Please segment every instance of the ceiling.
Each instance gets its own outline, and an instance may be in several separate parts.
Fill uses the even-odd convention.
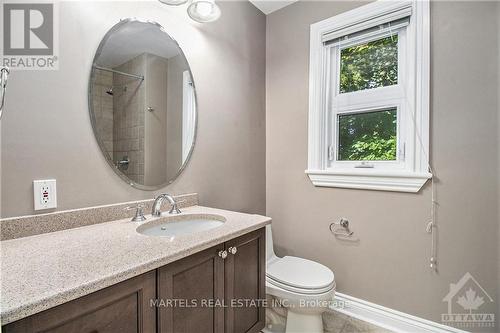
[[[179,54],[180,52],[176,43],[172,40],[162,31],[155,26],[137,21],[134,21],[124,26],[109,37],[104,46],[97,62],[98,65],[113,68],[118,66],[145,52],[166,58],[170,58]],[[299,0],[248,0],[266,15],[278,10],[291,4]]]
[[[112,34],[106,42],[97,61],[97,65],[113,68],[118,66],[130,60],[143,53],[150,53],[168,59],[181,53],[177,44],[163,31],[155,25],[137,21],[133,21],[123,26],[117,31]]]
[[[249,0],[252,4],[262,11],[266,15],[285,7],[299,0]]]

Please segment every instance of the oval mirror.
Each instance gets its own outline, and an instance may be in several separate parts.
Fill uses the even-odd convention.
[[[158,23],[127,19],[121,21],[108,32],[100,43],[93,62],[89,86],[89,106],[93,130],[102,151],[110,165],[120,177],[133,186],[141,189],[152,190],[158,189],[173,181],[182,171],[189,159],[194,146],[197,118],[195,89],[189,65],[180,47],[164,30]]]

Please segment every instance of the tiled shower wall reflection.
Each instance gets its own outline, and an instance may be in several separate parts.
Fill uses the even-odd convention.
[[[111,158],[113,155],[113,97],[105,92],[111,88],[113,81],[113,73],[100,70],[96,70],[94,76],[93,103],[93,107],[96,123],[96,130],[104,145],[106,151]]]
[[[113,161],[117,163],[128,158],[129,162],[127,167],[120,167],[121,171],[125,174],[132,180],[140,184],[144,184],[144,126],[145,86],[144,81],[137,79],[117,74],[113,74],[113,103],[114,123],[113,134],[114,148]],[[113,69],[137,75],[144,75],[146,63],[144,53],[131,60]]]
[[[131,180],[137,183],[150,186],[162,184],[175,177],[182,165],[183,76],[184,71],[188,71],[188,66],[181,54],[168,59],[148,53],[144,53],[124,63],[113,67],[114,73],[97,69],[94,80],[94,96],[93,100],[98,134],[107,152],[114,164]],[[143,80],[125,75],[117,72],[143,76]]]

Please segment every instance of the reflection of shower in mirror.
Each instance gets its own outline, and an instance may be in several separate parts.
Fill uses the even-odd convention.
[[[197,115],[195,83],[187,60],[181,48],[165,31],[159,24],[132,19],[122,20],[106,34],[101,42],[94,59],[89,84],[89,110],[93,128],[97,141],[108,163],[119,176],[130,185],[145,190],[157,190],[174,181],[184,169],[190,158],[195,144]]]
[[[1,67],[0,70],[0,120],[2,117],[5,102],[5,98],[7,83],[8,77],[10,73],[10,71],[8,67]]]
[[[116,93],[116,88],[119,88],[116,86],[110,86],[109,89],[106,90],[106,94],[111,95],[109,96],[114,96],[115,91]],[[121,90],[122,92],[126,92],[127,90],[127,86],[123,86],[121,87],[120,85]]]

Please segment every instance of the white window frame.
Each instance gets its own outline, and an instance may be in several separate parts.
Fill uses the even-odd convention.
[[[429,1],[414,0],[397,2],[387,1],[378,1],[311,25],[310,56],[309,134],[308,141],[308,168],[306,172],[314,185],[319,186],[409,192],[418,192],[428,179],[432,177],[429,171],[429,93],[430,67],[430,36]],[[397,131],[398,135],[397,161],[370,161],[366,162],[346,161],[337,161],[337,117],[339,113],[356,113],[397,107],[398,117]],[[354,45],[373,40],[398,32],[398,84],[395,85],[339,94],[338,86],[340,50],[349,45]],[[364,22],[386,16],[388,17],[405,8],[411,8],[411,16],[408,26],[389,32],[370,34],[349,44],[341,44],[325,45],[322,40],[324,35],[343,27],[362,26]]]
[[[406,127],[407,120],[405,117],[404,89],[406,78],[406,71],[399,69],[406,68],[406,55],[405,48],[399,47],[406,44],[406,30],[398,29],[390,33],[384,32],[357,39],[356,41],[339,45],[335,44],[330,46],[331,62],[333,68],[329,80],[334,90],[327,106],[331,113],[329,121],[327,124],[327,131],[330,137],[329,144],[329,155],[327,163],[327,169],[352,169],[357,167],[383,169],[404,169],[407,159],[403,159],[405,142],[404,137],[406,130],[400,130]],[[358,161],[340,161],[337,159],[338,155],[338,140],[339,135],[337,119],[339,115],[355,114],[383,110],[397,108],[398,119],[397,124],[397,136],[398,140],[396,161],[372,161],[361,163]],[[346,48],[362,44],[396,34],[398,35],[398,84],[393,85],[339,94],[340,86],[339,81],[340,75],[340,61],[341,51]]]

